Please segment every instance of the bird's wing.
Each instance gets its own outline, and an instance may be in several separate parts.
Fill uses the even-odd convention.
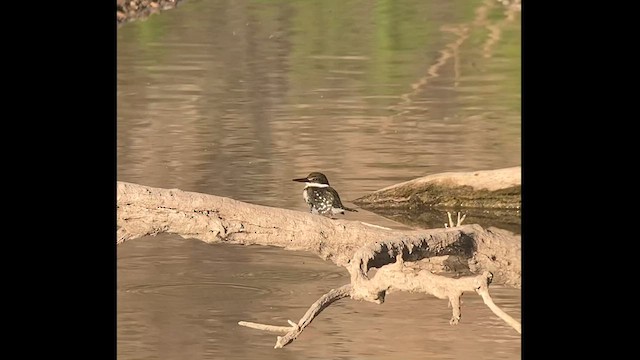
[[[331,193],[326,191],[322,191],[318,188],[309,188],[310,192],[309,197],[310,195],[310,201],[314,201],[314,206],[320,213],[324,213],[324,212],[329,210],[331,208],[327,205],[330,204],[334,201],[334,197]],[[310,205],[313,202],[309,202]]]
[[[343,203],[342,205],[341,200],[336,190],[335,190],[331,187],[326,188],[327,192],[327,196],[332,202],[334,207],[344,208],[343,207]]]
[[[358,212],[357,211],[356,209],[349,208],[343,205],[340,198],[338,194],[333,188],[329,187],[328,189],[327,187],[328,192],[328,196],[332,196],[334,201],[333,200],[334,207],[338,207],[345,210],[354,212]]]

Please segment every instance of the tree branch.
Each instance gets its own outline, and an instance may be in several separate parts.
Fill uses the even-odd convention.
[[[499,229],[484,229],[478,225],[468,225],[437,229],[404,231],[394,230],[356,221],[334,220],[307,213],[244,203],[227,198],[172,189],[159,189],[128,183],[118,182],[117,216],[118,222],[117,243],[162,232],[174,233],[186,238],[195,238],[208,242],[221,242],[268,245],[313,252],[346,268],[351,277],[351,283],[330,291],[318,299],[297,323],[289,321],[290,327],[277,326],[241,321],[238,325],[285,334],[278,337],[275,347],[280,348],[290,343],[330,304],[345,297],[382,304],[387,293],[395,291],[421,292],[448,300],[452,308],[451,324],[457,324],[461,320],[460,298],[465,291],[476,291],[495,314],[520,333],[520,324],[494,304],[489,294],[488,285],[497,278],[505,285],[520,287],[520,237]],[[370,277],[370,269],[379,269]],[[458,215],[458,226],[464,218]],[[453,278],[462,274],[471,276]]]
[[[386,293],[394,290],[399,291],[420,292],[432,295],[441,299],[448,299],[452,309],[452,317],[449,323],[453,325],[458,324],[461,318],[461,297],[465,291],[476,291],[483,299],[486,305],[499,317],[521,334],[521,324],[501,310],[492,300],[489,294],[488,288],[494,275],[487,271],[480,275],[460,278],[456,279],[434,274],[424,270],[417,272],[413,268],[406,266],[401,254],[396,256],[396,262],[381,267],[372,279],[366,279],[362,277],[352,277],[352,283],[330,291],[317,300],[297,323],[288,320],[290,327],[277,326],[241,321],[239,325],[266,331],[287,333],[283,336],[278,336],[274,348],[281,348],[295,340],[317,315],[334,302],[348,296],[356,300],[362,300],[382,304],[385,298]],[[352,266],[351,270],[361,275],[361,268]]]
[[[352,287],[351,284],[346,284],[336,289],[332,289],[317,300],[297,323],[288,320],[290,327],[282,327],[242,321],[238,323],[239,325],[267,331],[287,333],[283,336],[278,336],[274,348],[282,348],[297,338],[308,325],[310,325],[314,318],[327,307],[334,302],[350,295]]]

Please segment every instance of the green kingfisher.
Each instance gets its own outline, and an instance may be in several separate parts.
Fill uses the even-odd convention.
[[[347,211],[357,212],[357,210],[349,208],[343,205],[336,190],[329,186],[329,182],[326,176],[319,172],[313,172],[304,178],[293,179],[293,181],[306,183],[303,193],[303,197],[305,201],[310,207],[310,212],[314,214],[327,215],[344,214],[345,209]]]

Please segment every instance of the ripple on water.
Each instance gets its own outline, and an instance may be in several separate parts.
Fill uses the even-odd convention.
[[[250,292],[262,295],[266,295],[272,293],[269,289],[242,284],[204,281],[201,282],[168,284],[143,284],[124,286],[117,291],[130,294],[155,294],[165,296],[183,296],[184,293],[190,291],[190,288],[199,288],[219,294],[225,294],[225,296],[237,296],[242,294],[230,294],[230,292],[240,292],[245,293]]]

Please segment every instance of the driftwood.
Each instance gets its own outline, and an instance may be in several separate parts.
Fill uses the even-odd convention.
[[[311,322],[318,314],[332,303],[338,300],[351,295],[352,293],[352,286],[348,284],[337,289],[333,289],[316,301],[305,314],[298,323],[288,320],[290,327],[281,327],[243,321],[238,322],[239,325],[266,331],[286,333],[284,336],[278,336],[274,348],[282,348],[294,340]]]
[[[521,166],[494,170],[466,172],[453,172],[434,174],[386,187],[353,201],[357,205],[367,209],[421,207],[448,208],[462,207],[466,208],[505,209],[519,210],[521,206]]]
[[[288,327],[242,322],[238,324],[264,330],[284,333],[277,339],[276,348],[284,346],[294,340],[319,313],[333,302],[348,296],[352,299],[383,303],[386,293],[393,291],[423,292],[449,301],[453,312],[450,324],[456,324],[461,319],[460,296],[466,291],[476,291],[494,313],[520,333],[520,324],[496,306],[489,295],[488,288],[491,281],[520,288],[520,237],[498,229],[484,229],[478,225],[466,225],[426,230],[402,231],[383,228],[355,221],[331,219],[302,212],[250,204],[222,197],[173,189],[153,188],[129,183],[117,182],[117,244],[142,236],[166,232],[211,243],[222,242],[278,246],[287,249],[310,251],[347,269],[351,276],[351,283],[330,291],[321,297],[297,323],[290,321]]]
[[[488,224],[519,233],[521,226],[521,166],[503,169],[467,172],[451,172],[429,175],[386,187],[354,200],[353,203],[364,209],[413,227],[440,227],[448,211],[464,211],[467,223]]]

